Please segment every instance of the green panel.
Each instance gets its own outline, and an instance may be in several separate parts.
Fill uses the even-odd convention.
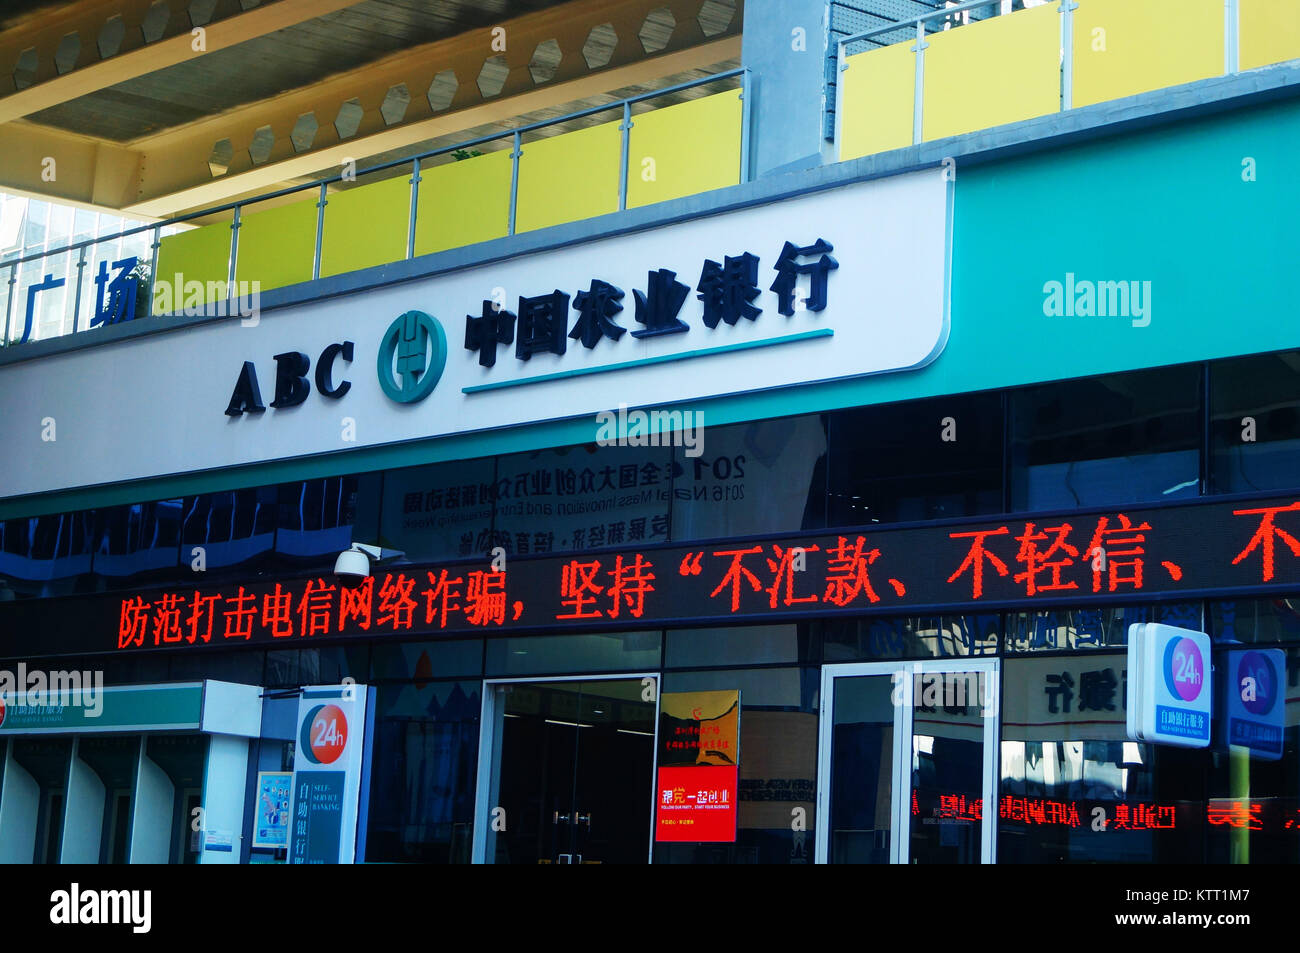
[[[94,709],[81,704],[82,696],[64,700],[67,704],[17,705],[11,696],[7,698],[0,734],[21,734],[73,732],[82,733],[141,728],[176,730],[197,730],[201,722],[203,691],[199,683],[155,688],[107,688],[102,690],[97,717],[90,714]]]
[[[507,235],[512,166],[509,150],[503,150],[422,170],[417,209],[415,255],[421,255],[502,237]]]
[[[329,276],[405,259],[409,219],[410,197],[409,174],[329,194],[324,217],[321,277]]]
[[[633,208],[737,184],[740,177],[741,124],[742,106],[738,89],[658,109],[635,117],[630,135],[627,207]]]
[[[152,314],[169,313],[180,310],[187,305],[200,305],[224,299],[224,290],[228,277],[231,228],[228,222],[218,222],[161,238],[159,245],[157,272]],[[185,283],[200,282],[205,290],[200,301],[197,293],[186,298]],[[220,283],[223,294],[219,296],[207,295],[208,283]]]
[[[612,122],[567,133],[523,145],[520,163],[516,231],[521,232],[584,219],[617,211],[618,203],[621,144],[620,122]]]
[[[238,281],[258,281],[262,291],[311,280],[317,216],[316,198],[309,198],[292,204],[243,214],[239,232],[236,276]]]

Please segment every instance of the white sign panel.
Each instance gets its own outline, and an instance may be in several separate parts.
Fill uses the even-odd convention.
[[[597,413],[626,407],[660,409],[701,399],[921,367],[935,358],[946,344],[950,187],[938,169],[896,176],[269,312],[256,321],[232,318],[0,368],[0,496],[199,471],[558,419],[592,417],[592,440],[598,437]],[[645,420],[625,414],[619,424],[634,439]],[[693,422],[664,419],[655,429],[687,430]]]
[[[290,814],[288,863],[294,864],[352,863],[355,859],[359,796],[367,725],[367,686],[351,684],[347,685],[303,687],[299,702]]]
[[[1133,740],[1188,747],[1207,747],[1210,742],[1212,705],[1212,669],[1209,636],[1204,633],[1161,624],[1133,624],[1129,630],[1127,731]]]

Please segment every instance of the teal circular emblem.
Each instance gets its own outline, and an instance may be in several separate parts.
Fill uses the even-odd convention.
[[[389,326],[382,339],[378,350],[377,371],[380,385],[386,396],[398,403],[415,403],[427,397],[437,384],[445,367],[448,351],[445,333],[437,319],[423,312],[413,310],[402,314]]]

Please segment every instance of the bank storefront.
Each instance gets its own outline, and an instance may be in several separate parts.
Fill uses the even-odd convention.
[[[245,808],[223,857],[246,861],[294,858],[259,834],[262,793],[334,765],[327,708],[346,713],[357,764],[338,771],[355,800],[356,859],[377,862],[1270,862],[1300,859],[1300,614],[1300,338],[1284,320],[1290,272],[1284,221],[1299,187],[1279,175],[1243,182],[1238,143],[1248,140],[1258,168],[1281,168],[1300,128],[1300,110],[1286,104],[959,170],[940,168],[793,195],[613,237],[563,243],[465,269],[433,255],[430,275],[389,277],[268,310],[258,322],[209,321],[0,367],[0,386],[30,413],[0,420],[6,460],[0,570],[15,597],[0,604],[5,665],[102,671],[110,688],[211,680],[260,688],[261,726],[245,740]],[[1129,627],[1158,622],[1210,633],[1216,679],[1247,649],[1266,651],[1286,713],[1272,752],[1216,738],[1200,750],[1133,741],[1126,728]],[[0,842],[13,789],[30,790],[35,762],[6,734]],[[355,543],[379,550],[367,577],[337,576],[334,559]],[[37,787],[66,793],[85,759],[74,752]],[[140,731],[116,732],[135,744],[135,777],[150,771]],[[209,863],[228,842],[203,836],[195,857]],[[308,699],[328,685],[358,698]],[[57,421],[57,440],[41,440],[44,417]],[[139,804],[139,782],[119,789]]]

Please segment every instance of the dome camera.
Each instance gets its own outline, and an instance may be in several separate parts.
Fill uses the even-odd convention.
[[[380,559],[382,551],[380,547],[354,543],[351,548],[340,553],[335,562],[334,573],[341,585],[349,587],[361,586],[371,574],[371,562]]]

